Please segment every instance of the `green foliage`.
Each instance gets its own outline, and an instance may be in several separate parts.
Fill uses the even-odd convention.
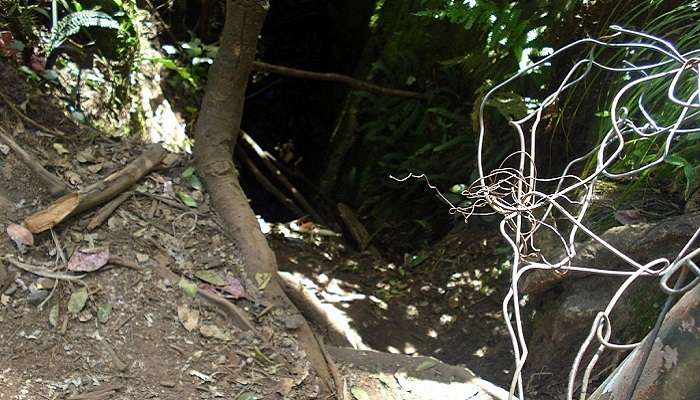
[[[355,147],[351,167],[344,172],[341,197],[359,207],[361,215],[368,215],[373,222],[370,229],[375,231],[386,222],[400,223],[391,230],[400,230],[403,237],[409,240],[430,237],[435,221],[445,221],[445,208],[435,207],[435,197],[422,185],[408,185],[389,179],[390,175],[401,177],[411,173],[427,173],[433,184],[448,189],[456,179],[464,180],[469,176],[464,167],[469,164],[472,157],[474,137],[469,130],[468,107],[455,101],[455,96],[436,96],[433,101],[428,102],[356,93],[361,99],[358,120],[365,122],[358,127],[361,142]],[[411,74],[403,71],[391,72],[376,62],[373,73],[397,87]],[[406,219],[406,209],[395,204],[410,204],[412,218]],[[448,94],[444,88],[436,94]]]
[[[27,0],[0,0],[0,7],[3,11],[0,15],[0,28],[9,30],[20,40],[27,42],[34,40],[38,37],[39,27],[42,20],[48,19],[48,12],[38,4],[32,4]]]
[[[538,0],[523,2],[502,2],[491,0],[473,0],[456,2],[452,0],[422,0],[422,4],[428,8],[415,14],[421,17],[427,17],[460,25],[473,37],[481,41],[476,43],[475,50],[467,54],[443,61],[444,65],[464,64],[466,69],[477,69],[487,72],[485,76],[497,79],[512,72],[512,61],[522,68],[529,62],[530,57],[546,53],[548,49],[542,35],[549,27],[562,18],[562,14],[571,11],[578,2]],[[541,10],[552,10],[547,12]]]
[[[97,27],[111,29],[119,29],[119,24],[111,17],[103,12],[90,10],[71,13],[59,20],[56,26],[52,29],[51,34],[46,44],[45,50],[47,54],[57,48],[67,39],[71,36],[77,34],[82,28]]]
[[[193,114],[196,112],[204,90],[204,83],[206,79],[209,65],[213,63],[218,51],[218,46],[206,44],[196,37],[186,42],[180,42],[176,44],[163,46],[164,56],[151,58],[149,61],[156,63],[173,72],[168,80],[172,88],[177,91],[180,98],[184,101],[183,108]]]
[[[639,21],[640,29],[663,38],[670,39],[681,52],[688,51],[700,48],[700,26],[696,23],[700,15],[700,10],[692,3],[666,10],[667,5],[663,1],[653,0],[627,13],[621,20],[635,20],[642,16],[651,16],[648,21]],[[695,169],[700,163],[700,135],[696,133],[678,135],[663,165],[656,169],[644,171],[636,181],[630,183],[630,192],[642,185],[652,183],[665,184],[669,181],[684,181],[682,185],[684,196],[688,197],[695,180]],[[646,121],[639,106],[643,103],[644,109],[650,110],[656,122],[661,126],[672,125],[678,117],[682,107],[674,105],[667,97],[671,81],[671,77],[649,81],[632,89],[621,99],[620,106],[629,110],[628,116],[637,121]],[[612,167],[615,172],[627,171],[651,162],[663,156],[665,136],[652,139],[638,138],[626,141],[623,153]],[[597,71],[589,77],[590,82],[608,82],[607,88],[597,96],[598,110],[604,110],[608,106],[619,89],[633,77],[612,75],[606,72]],[[649,51],[628,52],[622,50],[602,55],[608,64],[620,63],[623,59],[638,65],[648,63]],[[697,89],[697,80],[694,74],[684,74],[679,81],[676,92],[677,98],[688,99]],[[611,126],[608,110],[595,113],[599,118],[592,127],[602,136]],[[567,101],[571,109],[585,109],[584,105],[578,103],[588,101],[585,94],[573,93]],[[656,68],[652,73],[658,73],[677,68],[677,63]],[[684,126],[697,126],[700,121],[700,115],[688,119]],[[575,114],[571,118],[583,118]],[[590,162],[588,168],[592,168],[594,162]]]
[[[390,226],[393,232],[400,231],[407,243],[416,238],[428,238],[451,219],[444,207],[436,206],[434,193],[423,185],[412,185],[391,180],[388,176],[403,177],[410,173],[425,174],[447,199],[459,205],[464,199],[448,190],[456,184],[468,184],[473,178],[476,131],[473,117],[483,95],[497,82],[512,74],[532,57],[549,52],[544,36],[550,25],[562,21],[562,13],[541,12],[553,2],[543,1],[521,2],[422,0],[423,10],[412,11],[413,20],[384,15],[377,21],[379,33],[383,22],[392,32],[370,74],[371,79],[391,87],[408,87],[414,90],[428,90],[434,96],[430,102],[362,95],[358,116],[360,140],[342,182],[342,198],[359,208],[361,214],[369,216],[370,231],[386,228],[387,220],[399,225]],[[538,88],[549,79],[541,70],[530,74],[529,84],[496,94],[488,104],[488,117],[498,115],[489,128],[495,131],[507,130],[507,119],[524,116],[533,101],[518,95],[524,89]],[[495,135],[487,147],[489,162],[499,163],[512,147],[512,135]],[[428,54],[426,48],[456,35],[453,46],[440,46],[440,51]],[[572,8],[574,2],[554,1],[555,10],[562,12]],[[381,12],[405,11],[405,7],[388,9],[386,4]],[[434,54],[440,54],[441,59],[425,59]],[[408,207],[395,207],[406,203]]]

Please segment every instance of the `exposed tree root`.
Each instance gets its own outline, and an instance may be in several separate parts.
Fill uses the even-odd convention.
[[[245,331],[250,330],[254,330],[254,327],[245,313],[242,311],[235,305],[230,302],[224,297],[212,292],[199,290],[197,294],[215,306],[221,311],[225,318],[229,319],[236,326],[240,329]],[[156,268],[156,272],[164,279],[166,279],[172,282],[176,282],[179,280],[179,276],[170,270],[165,262],[159,262]],[[167,257],[163,257],[162,261],[168,258]]]
[[[233,148],[240,131],[245,91],[255,55],[258,35],[262,27],[269,5],[266,0],[228,0],[226,20],[221,36],[220,50],[214,63],[210,68],[204,97],[195,129],[195,143],[194,152],[199,172],[205,183],[212,200],[212,205],[224,222],[227,235],[236,242],[246,268],[246,275],[255,282],[256,277],[266,276],[271,279],[263,291],[269,304],[278,305],[295,313],[299,313],[281,288],[277,275],[277,265],[275,257],[259,227],[257,220],[240,185],[232,157]],[[298,340],[319,378],[325,383],[324,388],[325,395],[333,393],[332,374],[317,340],[308,323],[304,322],[296,332]]]

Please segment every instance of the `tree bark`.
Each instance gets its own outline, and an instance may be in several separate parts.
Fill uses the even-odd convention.
[[[195,140],[194,153],[199,170],[210,194],[214,208],[224,221],[227,233],[237,244],[244,262],[247,276],[254,282],[256,274],[270,274],[271,280],[264,291],[270,302],[284,307],[294,313],[299,313],[282,291],[277,275],[277,265],[275,257],[259,227],[257,220],[240,185],[232,156],[235,143],[240,134],[240,124],[243,111],[245,91],[256,53],[257,38],[261,30],[269,5],[266,0],[227,0],[227,14],[217,57],[209,72],[207,85],[194,134]],[[299,341],[320,378],[325,382],[326,395],[332,391],[332,379],[325,356],[309,325],[305,323],[297,332]]]

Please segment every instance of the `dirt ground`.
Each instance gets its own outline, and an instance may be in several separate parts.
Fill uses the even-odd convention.
[[[48,205],[53,199],[12,150],[0,152],[0,224],[3,230],[0,240],[0,399],[307,399],[320,398],[321,386],[293,335],[298,323],[284,310],[269,307],[259,293],[265,282],[245,280],[236,247],[226,239],[217,216],[209,208],[207,195],[188,173],[191,161],[183,156],[170,168],[152,173],[137,185],[123,204],[93,231],[86,228],[97,211],[91,210],[33,238],[33,246],[17,245],[6,233],[7,228]],[[444,384],[448,389],[439,398],[459,398],[467,392],[479,399],[499,398],[503,391],[462,368],[440,363],[458,364],[495,383],[507,387],[512,360],[499,306],[505,285],[496,237],[493,233],[458,230],[439,243],[431,253],[408,254],[402,262],[387,262],[376,248],[360,253],[340,238],[296,231],[294,224],[278,224],[268,237],[282,269],[301,281],[340,325],[345,340],[337,343],[328,335],[328,343],[392,353],[347,353],[329,346],[347,383],[347,398],[364,398],[427,399],[435,398],[433,385]],[[144,146],[136,141],[109,139],[71,122],[44,94],[18,77],[10,66],[0,64],[0,78],[7,84],[1,91],[29,119],[23,119],[3,101],[0,105],[0,127],[75,190],[105,177],[136,157]],[[227,309],[205,301],[194,292],[214,293],[238,306],[256,327],[254,332],[236,328]],[[102,256],[108,262],[81,274],[64,271],[73,262],[85,268]],[[179,193],[187,193],[198,207],[187,207]],[[59,138],[34,124],[67,133]]]
[[[208,210],[206,196],[195,211],[175,201],[172,190],[187,190],[179,182],[186,165],[184,159],[167,171],[151,174],[106,222],[92,232],[85,230],[93,211],[58,226],[51,232],[34,236],[34,245],[21,250],[5,233],[7,227],[48,204],[51,199],[12,150],[0,156],[0,223],[4,229],[0,247],[0,399],[112,399],[315,398],[320,392],[320,384],[293,336],[294,327],[283,310],[267,309],[256,285],[241,278],[241,264],[234,246],[225,238],[214,214]],[[2,91],[16,104],[24,104],[24,113],[37,122],[71,133],[71,137],[54,137],[22,120],[4,104],[0,110],[0,124],[21,146],[32,151],[46,168],[77,188],[117,170],[137,154],[138,144],[94,137],[66,120],[43,96],[16,77],[10,68],[2,68],[2,80],[9,83]],[[255,321],[257,333],[238,331],[220,309],[191,296],[193,290],[212,291],[211,274],[236,286],[226,296],[239,298],[238,305]],[[17,264],[58,273],[77,253],[105,255],[108,250],[109,263],[79,280],[50,279],[16,268]],[[176,275],[158,273],[165,269]]]
[[[464,365],[481,377],[503,386],[509,385],[512,362],[510,343],[502,317],[501,304],[507,281],[492,275],[500,273],[495,250],[500,238],[490,233],[470,234],[467,241],[465,231],[457,230],[437,245],[431,254],[417,254],[426,258],[415,262],[413,256],[407,256],[404,264],[394,264],[382,258],[376,250],[358,253],[338,239],[328,238],[314,240],[307,237],[303,240],[270,234],[270,242],[277,255],[281,270],[289,272],[304,283],[306,288],[315,294],[326,309],[350,332],[348,339],[355,347],[400,354],[433,356],[446,363]]]

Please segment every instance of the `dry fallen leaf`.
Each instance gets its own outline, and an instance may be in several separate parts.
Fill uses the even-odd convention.
[[[290,378],[280,378],[280,379],[274,391],[279,394],[284,398],[288,398],[295,384],[294,380]]]
[[[184,304],[178,306],[178,317],[180,321],[187,331],[191,332],[198,326],[199,320],[199,311],[190,309],[188,305]]]
[[[83,182],[81,177],[76,172],[72,171],[68,171],[64,173],[66,180],[72,185],[77,186],[82,184]]]
[[[11,223],[7,225],[6,230],[9,237],[14,241],[21,252],[23,252],[25,246],[34,246],[34,239],[32,233],[23,226],[21,225]]]
[[[68,305],[68,310],[72,315],[76,315],[82,311],[86,303],[88,298],[88,294],[87,289],[83,287],[72,293],[69,300]]]
[[[69,271],[88,272],[95,271],[107,264],[110,254],[108,248],[98,248],[90,250],[82,249],[77,250],[70,259],[67,264],[67,268]]]
[[[201,335],[208,338],[214,338],[225,341],[229,341],[232,339],[230,333],[226,331],[222,330],[222,329],[215,325],[202,325],[199,330]]]
[[[270,273],[266,272],[260,272],[255,274],[255,279],[260,290],[264,290],[267,286],[270,281],[272,276]]]
[[[201,270],[195,272],[195,276],[199,279],[212,285],[221,287],[226,285],[226,281],[219,275],[214,272],[207,270]]]
[[[63,155],[71,153],[60,143],[56,142],[52,144],[54,149],[59,155]]]
[[[229,295],[234,299],[247,298],[247,294],[241,283],[239,279],[235,278],[227,277],[226,282],[226,286],[219,289]]]

